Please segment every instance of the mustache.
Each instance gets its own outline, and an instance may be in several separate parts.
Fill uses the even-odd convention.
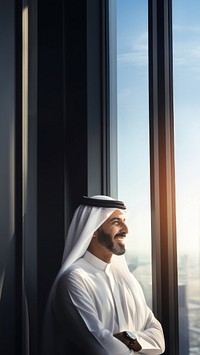
[[[117,233],[115,236],[115,238],[120,237],[126,237],[126,233],[124,232],[119,232],[121,233]]]

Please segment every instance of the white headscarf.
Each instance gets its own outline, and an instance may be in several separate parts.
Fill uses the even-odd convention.
[[[62,273],[68,269],[70,265],[84,255],[91,241],[93,234],[116,209],[116,208],[95,207],[89,206],[80,205],[75,212],[71,223],[68,232],[67,236],[63,255],[61,273]],[[91,198],[102,200],[114,200],[113,198],[106,196],[102,195],[92,196]]]

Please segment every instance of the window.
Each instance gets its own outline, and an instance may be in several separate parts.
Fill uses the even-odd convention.
[[[155,314],[162,323],[165,335],[166,345],[166,354],[178,354],[178,294],[176,238],[175,201],[174,146],[173,104],[172,61],[172,29],[171,22],[172,18],[171,1],[148,0],[150,1],[126,1],[126,6],[130,6],[125,16],[125,6],[119,6],[122,2],[118,1],[118,72],[118,156],[119,194],[125,196],[125,190],[129,188],[126,193],[127,200],[133,210],[131,214],[135,218],[134,212],[142,212],[139,233],[136,228],[137,218],[132,224],[135,229],[135,237],[131,246],[134,247],[133,253],[137,252],[137,256],[141,254],[137,242],[137,231],[140,236],[139,241],[143,240],[144,247],[149,253],[149,259],[147,263],[152,266],[152,307]],[[136,66],[135,60],[139,57],[139,51],[134,51],[136,42],[140,38],[139,33],[146,32],[148,39],[148,48],[146,47],[146,82],[145,79],[145,65],[142,73],[141,60],[140,56],[140,66]],[[126,95],[131,92],[128,87],[129,81],[134,89],[128,101],[119,90],[122,83]],[[145,237],[140,232],[149,223],[148,233]],[[129,42],[129,55],[132,51],[132,63],[129,56],[125,55]],[[132,30],[132,36],[128,36],[124,29]],[[148,291],[144,290],[149,304]],[[138,265],[142,265],[142,259],[138,259]],[[120,26],[119,19],[125,17]],[[143,208],[140,209],[142,200],[144,203]],[[133,112],[128,112],[131,107]],[[124,46],[120,48],[120,42]],[[126,133],[122,135],[123,129]],[[134,254],[130,254],[132,259]],[[123,39],[119,38],[123,35]]]
[[[200,28],[199,24],[200,20],[200,3],[196,0],[173,0],[173,18],[174,62],[174,94],[175,134],[176,202],[177,228],[178,263],[179,287],[179,323],[180,345],[180,355],[196,355],[200,353],[200,183],[200,103],[199,99],[200,85]]]
[[[151,245],[150,208],[150,179],[149,156],[149,126],[148,81],[148,1],[116,0],[117,20],[117,81],[118,137],[118,196],[126,202],[130,213],[130,217],[128,221],[129,231],[126,244],[127,247],[126,256],[129,267],[143,287],[147,302],[151,307],[152,301]]]

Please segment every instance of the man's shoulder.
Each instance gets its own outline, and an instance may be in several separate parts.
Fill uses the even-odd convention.
[[[74,276],[78,277],[79,276],[83,277],[84,275],[88,275],[91,271],[91,265],[83,258],[85,257],[82,257],[76,261],[69,267],[65,273],[65,276],[69,279],[73,277]]]
[[[75,262],[65,271],[61,274],[58,280],[57,285],[57,289],[59,290],[63,290],[63,286],[66,291],[69,287],[70,289],[73,284],[77,284],[77,282],[82,282],[87,276],[88,271],[87,270],[87,266],[85,260],[82,258]]]
[[[82,257],[80,258],[73,263],[68,269],[68,273],[76,272],[76,270],[84,270],[86,269],[88,265],[86,264],[88,264],[84,258],[85,257]]]

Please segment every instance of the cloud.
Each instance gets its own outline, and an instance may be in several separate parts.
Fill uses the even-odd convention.
[[[177,25],[173,25],[173,32],[179,34],[184,35],[182,34],[187,35],[192,33],[199,34],[200,34],[200,26],[187,26],[181,25],[175,24]]]
[[[148,48],[147,33],[142,34],[136,38],[132,37],[126,38],[126,43],[128,43],[128,45],[127,46],[129,50],[124,53],[118,54],[117,59],[119,64],[130,64],[140,66],[146,66],[148,61]]]
[[[173,44],[174,60],[174,64],[178,67],[184,68],[190,72],[199,73],[200,71],[200,44],[199,40],[200,32],[200,26],[191,26],[177,25],[173,25]]]
[[[147,65],[147,55],[146,55],[143,53],[136,51],[132,52],[126,53],[119,55],[118,56],[118,62],[121,63],[128,63],[130,64],[142,66]]]
[[[199,80],[200,70],[200,48],[199,41],[191,41],[187,40],[183,41],[177,41],[177,39],[174,43],[174,65],[177,71],[179,69],[187,71],[195,75],[195,80]]]

